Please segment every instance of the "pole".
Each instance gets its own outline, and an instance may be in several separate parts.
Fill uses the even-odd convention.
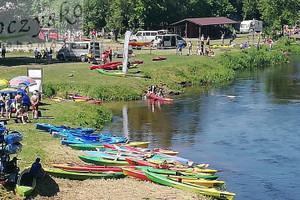
[[[125,36],[123,51],[123,60],[122,62],[123,66],[122,70],[124,74],[125,73],[126,75],[128,68],[127,69],[128,62],[128,55],[129,43],[130,37],[132,33],[130,31],[126,31]]]

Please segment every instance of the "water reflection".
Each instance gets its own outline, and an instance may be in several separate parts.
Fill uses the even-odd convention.
[[[294,199],[300,195],[300,191],[294,189],[300,180],[300,164],[299,149],[300,137],[299,133],[300,127],[299,119],[300,111],[298,104],[300,92],[300,63],[284,65],[255,71],[246,71],[240,74],[233,83],[211,89],[207,89],[199,87],[188,88],[184,94],[176,97],[173,104],[158,104],[145,101],[131,102],[121,102],[106,104],[115,114],[113,123],[105,127],[105,131],[121,135],[127,134],[131,140],[142,141],[150,141],[153,147],[171,148],[180,151],[180,155],[194,160],[199,163],[210,163],[211,166],[223,171],[219,175],[221,179],[226,181],[228,189],[237,193],[236,199]]]

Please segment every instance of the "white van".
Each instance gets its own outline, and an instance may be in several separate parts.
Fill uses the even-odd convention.
[[[180,35],[174,34],[165,34],[163,35],[157,35],[155,38],[154,43],[153,41],[153,46],[158,48],[175,47],[176,47],[179,41],[181,41],[182,42],[184,47],[188,44],[186,42]]]
[[[66,42],[62,47],[57,53],[57,56],[56,56],[58,60],[63,61],[74,60],[79,59],[83,62],[92,60],[96,60],[97,61],[101,59],[102,51],[102,44],[98,42],[93,42],[87,41],[85,42]]]
[[[132,35],[130,39],[131,41],[146,42],[153,42],[156,36],[157,34],[158,36],[158,31],[139,31],[134,35]]]
[[[252,19],[254,20],[246,20],[241,22],[240,27],[240,32],[243,33],[249,33],[253,31],[258,32],[262,31],[263,27],[262,21],[256,20]]]

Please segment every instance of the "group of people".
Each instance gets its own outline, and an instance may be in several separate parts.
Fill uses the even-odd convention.
[[[197,41],[196,51],[196,55],[210,56],[214,56],[215,55],[212,49],[211,50],[210,41],[210,37],[208,36],[205,41],[205,39],[203,33],[199,41]],[[188,49],[188,55],[193,55],[193,45],[191,41],[189,41],[187,45]],[[178,45],[178,50],[180,53],[181,56],[182,54],[182,48],[183,46],[181,42]]]
[[[153,94],[157,97],[164,98],[165,96],[165,95],[162,88],[158,88],[158,85],[151,85],[146,92],[147,92],[146,95],[147,98],[150,94]]]
[[[11,94],[7,94],[1,93],[0,98],[0,114],[1,118],[4,118],[4,114],[6,114],[6,118],[11,119],[13,111],[14,113],[15,111],[15,115],[18,120],[19,118],[24,125],[27,121],[28,123],[30,118],[29,119],[28,111],[29,109],[27,105],[23,104],[22,99],[23,99],[23,95],[21,92],[17,92],[17,94],[14,99],[11,99]],[[32,119],[37,119],[38,117],[39,96],[37,91],[35,91],[30,99],[30,100],[32,107]]]
[[[35,60],[40,59],[47,59],[48,63],[51,63],[52,59],[53,49],[50,47],[49,51],[46,47],[43,51],[42,49],[42,53],[36,48],[34,51]]]
[[[246,38],[246,42],[245,43],[241,43],[239,47],[240,47],[240,49],[250,48],[252,44],[253,45],[256,45],[257,49],[259,49],[261,45],[261,40],[263,37],[263,35],[261,31],[258,35],[257,33],[257,43],[254,43],[255,34],[253,32],[252,35],[252,43],[250,43],[250,39],[248,35]],[[268,45],[270,52],[273,48],[273,45],[274,43],[272,39],[266,34],[263,39],[262,43]]]

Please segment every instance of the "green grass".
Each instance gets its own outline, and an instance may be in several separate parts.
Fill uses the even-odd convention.
[[[92,104],[72,102],[53,102],[44,100],[45,105],[42,105],[40,108],[43,116],[51,116],[55,119],[47,119],[31,120],[31,123],[27,123],[26,125],[19,123],[15,123],[11,120],[7,126],[10,130],[14,129],[23,132],[24,138],[22,142],[23,146],[23,150],[17,156],[21,159],[20,163],[20,167],[23,168],[28,166],[34,161],[36,157],[41,157],[44,163],[55,162],[55,160],[58,162],[64,160],[64,158],[60,158],[54,154],[57,153],[64,153],[68,147],[62,148],[59,143],[61,140],[52,138],[49,133],[36,130],[35,127],[35,123],[50,123],[58,126],[63,125],[73,127],[90,127],[102,129],[103,125],[108,123],[112,120],[112,115],[111,111],[106,108],[102,106]],[[75,155],[73,159],[76,159]]]

